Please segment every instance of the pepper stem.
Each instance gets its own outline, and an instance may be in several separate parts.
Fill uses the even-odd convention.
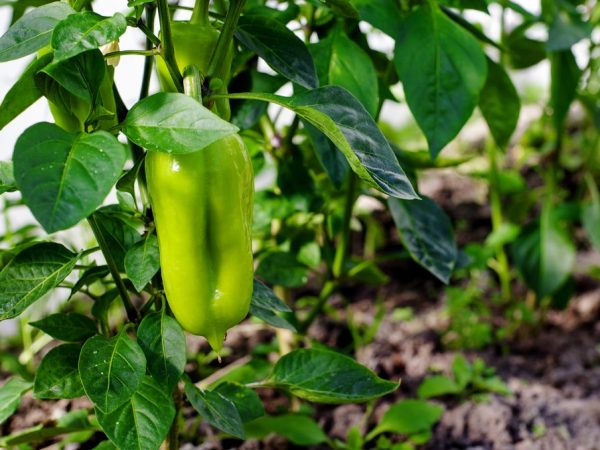
[[[209,26],[209,6],[210,0],[196,0],[192,15],[190,22],[193,24],[198,24],[204,26]]]
[[[244,8],[246,0],[231,0],[231,4],[226,16],[224,25],[218,40],[209,64],[207,75],[212,78],[217,77],[223,79],[223,73],[229,72],[229,68],[222,67],[225,63],[227,59],[227,54],[233,38],[234,32],[241,14]]]
[[[176,62],[171,30],[170,15],[167,0],[157,0],[158,12],[161,31],[161,54],[168,68],[170,75],[179,91],[182,89],[182,77]]]

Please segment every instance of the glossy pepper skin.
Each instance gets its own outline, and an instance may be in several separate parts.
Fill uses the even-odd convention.
[[[228,329],[243,320],[248,313],[253,287],[253,264],[251,242],[252,216],[254,193],[252,164],[246,147],[239,135],[232,135],[194,153],[178,155],[149,151],[146,157],[146,175],[158,238],[163,281],[168,303],[177,321],[189,332],[206,337],[213,349],[219,354]],[[173,27],[173,38],[178,66],[182,72],[187,65],[194,64],[201,72],[205,72],[214,46],[218,38],[218,31],[204,26],[174,22]],[[164,63],[158,66],[162,85],[169,91],[172,83]]]

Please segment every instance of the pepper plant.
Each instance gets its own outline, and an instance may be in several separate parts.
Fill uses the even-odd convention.
[[[521,15],[524,23],[516,30],[503,30],[501,42],[492,40],[464,17],[464,8],[488,13],[485,0],[308,0],[304,2],[252,0],[198,0],[190,7],[164,0],[131,0],[117,4],[111,17],[94,13],[95,1],[14,1],[10,27],[0,39],[0,63],[24,57],[33,58],[0,105],[0,127],[4,127],[43,96],[48,102],[55,123],[34,123],[18,138],[11,161],[0,162],[0,193],[18,192],[5,197],[6,217],[13,205],[26,204],[45,233],[41,238],[30,226],[13,230],[9,224],[0,255],[0,320],[20,318],[23,353],[11,367],[16,375],[0,388],[0,423],[14,413],[23,394],[31,390],[35,399],[88,398],[91,405],[50,424],[0,438],[0,446],[35,445],[61,436],[101,448],[179,448],[180,443],[202,441],[196,427],[184,427],[187,404],[225,436],[241,439],[277,432],[298,445],[326,444],[336,448],[359,448],[384,432],[408,436],[401,449],[425,442],[442,409],[419,399],[397,403],[366,437],[352,430],[346,442],[330,440],[306,414],[306,403],[368,403],[366,421],[377,398],[396,392],[399,380],[384,380],[339,349],[327,349],[310,336],[311,325],[325,312],[333,295],[354,283],[384,284],[389,278],[377,267],[382,231],[378,222],[355,207],[359,197],[369,196],[391,213],[406,253],[446,284],[461,261],[448,216],[431,200],[419,194],[417,184],[420,170],[461,164],[439,156],[478,107],[491,130],[488,158],[494,233],[500,234],[507,222],[499,195],[499,149],[506,148],[517,123],[521,103],[505,68],[530,66],[532,48],[553,60],[553,83],[570,83],[568,92],[553,88],[554,126],[559,143],[567,110],[575,96],[577,75],[570,47],[592,31],[571,2],[546,2],[541,18],[508,1],[490,2]],[[407,151],[378,127],[385,101],[398,101],[390,88],[400,81],[411,112],[426,140],[428,151]],[[278,328],[274,342],[236,360],[225,334],[249,313],[256,322]],[[540,299],[559,293],[568,277],[548,269],[549,254],[541,252],[538,258],[519,257],[517,250],[513,258]],[[145,58],[144,70],[139,75],[139,100],[129,108],[121,101],[118,58]],[[551,216],[556,190],[551,189],[538,229],[513,233],[536,247],[541,240],[564,242],[554,230]],[[508,301],[514,280],[505,246],[510,241],[502,239],[486,262],[497,272],[503,298]],[[267,416],[260,395],[268,387],[290,397],[290,415]],[[80,249],[54,232],[73,229],[92,231],[94,241]],[[373,27],[396,41],[393,55],[372,49],[369,39]],[[119,39],[132,27],[145,35],[145,48],[120,48]],[[551,32],[546,47],[526,36],[528,26],[546,22]],[[584,219],[591,230],[599,223],[597,191],[589,174],[594,203]],[[54,314],[39,314],[49,293],[66,300]],[[270,185],[254,193],[253,174],[276,174]],[[186,347],[186,332],[205,337],[212,347]],[[358,250],[352,229],[358,221],[364,228],[364,245]],[[160,80],[160,92],[149,92],[154,72]],[[560,170],[559,155],[549,167],[548,178]],[[289,122],[278,120],[284,109],[293,115]],[[294,289],[307,286],[311,295],[302,296]],[[596,112],[593,92],[585,105]],[[118,203],[105,202],[112,191]],[[381,437],[381,449],[393,445]],[[572,20],[562,24],[565,12]]]

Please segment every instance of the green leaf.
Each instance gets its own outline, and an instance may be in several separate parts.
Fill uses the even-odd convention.
[[[241,420],[245,423],[249,422],[258,418],[264,416],[265,412],[263,404],[257,393],[251,389],[239,384],[231,382],[222,382],[213,391],[221,395],[232,402],[234,404],[240,415]]]
[[[328,37],[311,46],[310,49],[316,64],[318,76],[322,85],[336,85],[345,88],[360,101],[373,118],[377,114],[379,98],[377,74],[372,61],[365,51],[347,36],[341,27],[336,27]]]
[[[231,435],[245,440],[245,435],[242,420],[238,411],[233,402],[216,391],[202,390],[196,387],[188,381],[185,385],[185,394],[192,405],[202,416],[206,421],[215,427]]]
[[[93,104],[98,96],[98,92],[106,71],[106,64],[101,52],[98,49],[81,53],[69,59],[54,63],[44,68],[41,72],[49,76],[57,82],[67,91],[87,102]]]
[[[110,274],[110,271],[107,265],[102,265],[100,266],[95,266],[85,270],[79,279],[75,284],[71,290],[70,298],[71,297],[85,286],[88,286],[97,281],[101,280]]]
[[[84,341],[98,333],[95,322],[88,317],[81,314],[72,312],[73,313],[59,313],[50,315],[36,322],[30,322],[30,325],[39,329],[56,339],[68,342],[77,342]]]
[[[451,222],[445,212],[434,202],[427,198],[417,201],[406,201],[389,198],[388,205],[402,241],[414,260],[425,268],[443,282],[448,283],[454,269],[458,253]]]
[[[593,26],[591,22],[584,21],[579,13],[574,8],[570,12],[565,8],[560,8],[560,4],[557,4],[553,18],[548,30],[548,40],[546,44],[546,48],[548,52],[552,52],[568,50],[574,45],[580,41],[589,37],[593,30]]]
[[[352,0],[353,5],[358,9],[361,19],[369,23],[382,31],[394,39],[397,37],[398,27],[398,20],[402,15],[399,6],[395,0]]]
[[[426,136],[432,158],[436,157],[445,146],[457,135],[469,118],[478,102],[480,93],[485,83],[487,68],[485,56],[478,42],[472,35],[452,21],[436,7],[426,3],[414,11],[401,23],[396,43],[394,62],[403,85],[407,103],[419,126]]]
[[[274,292],[260,281],[255,279],[253,287],[253,293],[250,306],[250,313],[255,316],[261,319],[272,326],[296,331],[296,327],[278,314],[278,312],[293,312],[280,298],[276,296]]]
[[[146,365],[146,359],[142,350],[139,345],[128,337],[123,330],[119,335],[109,338],[98,335],[87,340],[83,346],[79,360],[79,373],[87,396],[94,402],[96,407],[103,412],[110,413],[132,398],[145,373]]]
[[[37,58],[31,62],[16,82],[5,95],[0,106],[0,129],[3,128],[42,96],[42,93],[37,86],[35,80],[36,73],[45,67],[52,59],[52,54],[47,54]]]
[[[521,105],[519,95],[510,78],[502,66],[487,58],[488,69],[486,82],[480,96],[479,106],[483,115],[498,146],[502,148],[506,147],[517,126]]]
[[[0,272],[0,285],[2,289],[0,293],[0,321],[18,316],[29,306],[44,295],[53,289],[69,275],[80,256],[71,252],[61,245],[56,243],[38,243],[21,251],[10,259]]]
[[[7,192],[12,192],[17,190],[16,183],[14,179],[13,172],[13,166],[12,161],[0,161],[0,194]],[[0,105],[0,112],[2,107]]]
[[[284,437],[293,444],[300,446],[314,446],[328,441],[327,437],[323,431],[315,421],[309,417],[301,414],[289,414],[278,416],[265,416],[246,424],[245,428],[248,439],[257,439],[261,440],[274,433]]]
[[[551,66],[551,97],[550,101],[553,111],[553,120],[555,128],[561,132],[571,105],[576,96],[579,82],[582,73],[578,66],[574,54],[569,50],[559,52],[551,53],[549,57]]]
[[[540,221],[534,226],[526,228],[522,234],[515,242],[513,246],[513,254],[516,266],[528,286],[534,290],[540,300],[545,297],[551,295],[557,291],[571,275],[575,263],[576,249],[571,239],[559,226],[558,222],[553,218],[550,206],[544,206]]]
[[[177,93],[158,93],[140,101],[131,109],[122,125],[122,132],[135,143],[149,150],[178,154],[195,152],[202,149],[216,141],[237,132],[238,128],[222,119],[204,107],[201,103],[186,95]]]
[[[138,388],[128,401],[110,413],[106,413],[97,409],[96,414],[100,425],[110,440],[121,450],[158,450],[162,442],[165,438],[175,417],[175,409],[171,395],[166,392],[149,376],[142,376]]]
[[[363,402],[383,396],[397,389],[398,383],[385,380],[378,377],[369,369],[361,365],[351,358],[336,352],[320,349],[299,349],[287,354],[279,359],[267,381],[275,387],[285,390],[298,397],[312,402],[338,404]]]
[[[0,425],[4,422],[15,412],[19,405],[22,395],[32,387],[33,383],[16,378],[10,378],[0,388]]]
[[[314,150],[319,161],[327,173],[332,182],[337,189],[341,188],[344,182],[348,177],[351,170],[348,162],[343,153],[339,151],[333,143],[321,132],[316,128],[307,122],[303,122],[304,127],[313,144]]]
[[[118,206],[114,205],[110,205],[99,209],[94,212],[91,219],[95,222],[106,245],[110,250],[112,256],[120,272],[125,272],[124,260],[129,249],[143,238],[139,233],[135,223],[132,222],[127,215],[122,212]]]
[[[302,286],[307,282],[309,269],[304,265],[297,261],[296,257],[290,253],[281,251],[274,251],[269,253],[261,260],[256,272],[256,274],[272,284],[287,287],[298,287]]]
[[[36,372],[33,392],[35,397],[41,399],[67,399],[80,397],[84,395],[84,391],[79,374],[78,367],[78,362],[81,349],[81,346],[77,344],[64,344],[50,350],[42,360]]]
[[[154,234],[148,234],[145,239],[136,243],[127,252],[124,261],[124,267],[127,275],[134,285],[137,291],[141,292],[151,279],[158,271],[160,267],[158,240]]]
[[[349,0],[323,0],[332,10],[336,15],[338,14],[348,18],[355,19],[359,19],[360,15],[358,11],[352,4]]]
[[[440,3],[449,7],[460,9],[470,9],[477,10],[483,12],[488,13],[487,0],[442,0]]]
[[[454,380],[442,375],[437,375],[426,378],[421,384],[418,389],[417,394],[419,398],[426,399],[452,394],[457,394],[461,392],[461,389]]]
[[[37,51],[49,43],[54,28],[61,21],[74,11],[66,2],[57,1],[37,8],[28,13],[14,23],[4,35],[0,39],[0,62],[10,61],[28,55]]]
[[[164,387],[166,392],[170,392],[177,383],[183,373],[186,362],[186,342],[182,328],[176,320],[166,314],[164,310],[160,312],[155,312],[148,315],[142,320],[137,331],[138,341],[148,361],[148,372],[160,385]]]
[[[441,406],[431,404],[427,402],[419,400],[403,400],[391,406],[384,415],[376,427],[367,435],[366,440],[370,440],[381,433],[390,432],[409,436],[415,434],[430,430],[440,419],[444,410]]]
[[[101,130],[90,135],[86,133],[70,134],[54,124],[42,122],[29,127],[19,138],[16,143],[13,158],[15,178],[25,201],[36,218],[48,233],[71,227],[89,215],[101,204],[120,175],[126,159],[125,147],[110,133]]]
[[[588,203],[582,206],[581,219],[583,226],[596,250],[600,252],[600,195],[598,192],[598,188],[591,178],[588,184],[592,195],[590,203]]]
[[[229,98],[252,99],[275,103],[290,109],[304,120],[310,123],[329,138],[345,156],[353,170],[364,180],[372,186],[391,196],[406,199],[418,198],[408,178],[400,166],[388,142],[361,103],[343,88],[335,86],[328,86],[312,90],[289,98],[268,94],[246,93],[228,95]]]
[[[54,30],[51,42],[52,46],[55,51],[54,60],[57,62],[71,58],[74,56],[92,49],[96,49],[117,39],[126,32],[127,24],[126,17],[119,13],[111,17],[104,17],[92,12],[81,12],[69,16],[58,24]]]
[[[305,44],[296,35],[277,19],[259,15],[245,15],[240,18],[235,33],[236,38],[248,49],[258,54],[273,70],[292,81],[308,89],[319,87],[313,60]]]
[[[506,49],[510,64],[514,69],[522,69],[530,67],[542,61],[546,58],[546,54],[544,42],[532,39],[526,36],[527,30],[536,23],[531,21],[526,21],[521,25],[512,30],[504,40],[504,46]]]

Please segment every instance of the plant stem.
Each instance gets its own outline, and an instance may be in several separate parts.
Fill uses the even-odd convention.
[[[306,319],[300,323],[298,331],[301,333],[305,333],[312,324],[317,317],[321,312],[327,302],[332,294],[334,293],[338,286],[336,281],[332,280],[328,280],[325,284],[319,296],[317,303],[310,312]]]
[[[107,53],[103,55],[105,59],[107,59],[118,56],[136,55],[140,56],[144,56],[148,57],[157,55],[160,53],[158,48],[152,48],[149,50],[121,50]]]
[[[173,395],[176,411],[175,416],[170,428],[168,436],[167,435],[168,450],[179,450],[179,424],[182,407],[182,402],[183,402],[181,389],[178,384],[174,390]]]
[[[205,26],[209,26],[209,6],[210,0],[196,0],[191,19],[191,23]]]
[[[139,20],[138,26],[146,35],[146,50],[150,50],[154,46],[159,45],[155,42],[153,42],[153,37],[155,38],[153,31],[153,26],[156,12],[156,8],[154,4],[148,4],[145,6],[146,20],[150,28],[146,27],[143,21]],[[154,60],[153,56],[148,56],[145,60],[139,98],[140,100],[148,96],[151,77]]]
[[[495,143],[489,143],[488,148],[488,154],[490,162],[489,178],[490,190],[491,218],[493,231],[500,230],[504,222],[501,199],[499,192],[498,171],[496,149]],[[499,278],[501,287],[501,297],[504,302],[510,301],[511,295],[511,280],[510,269],[507,256],[503,244],[496,251],[497,264],[495,268]]]
[[[351,235],[351,228],[350,230],[353,209],[355,201],[355,194],[357,182],[357,177],[352,171],[349,176],[344,209],[344,219],[341,237],[336,249],[332,271],[335,278],[339,278],[343,275],[345,262],[349,252],[350,239]]]
[[[182,92],[182,77],[177,65],[175,56],[173,40],[172,39],[170,16],[167,0],[157,0],[159,20],[161,31],[161,54],[166,64],[172,79],[180,92]]]
[[[223,78],[223,72],[230,69],[222,67],[226,60],[233,38],[234,32],[241,14],[245,5],[245,0],[231,0],[230,6],[226,16],[224,25],[218,40],[214,51],[210,61],[207,73],[208,77],[214,77]]]
[[[128,318],[130,322],[136,322],[138,318],[138,314],[130,299],[127,289],[121,277],[118,269],[105,239],[93,215],[88,218],[88,221],[92,229],[94,235],[99,244],[117,288],[124,305]]]

